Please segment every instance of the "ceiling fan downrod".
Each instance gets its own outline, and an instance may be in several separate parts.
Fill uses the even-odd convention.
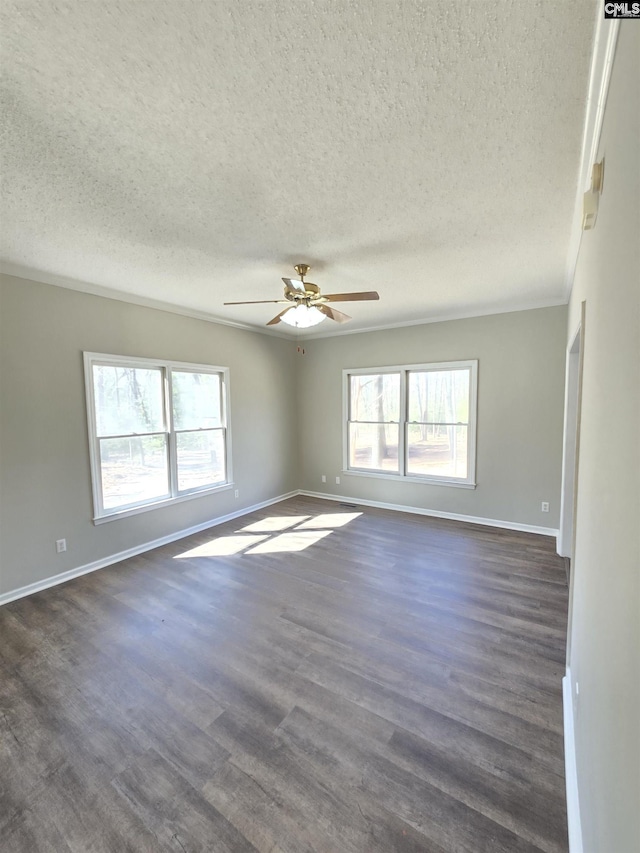
[[[301,280],[304,284],[304,276],[306,276],[311,266],[301,263],[294,266],[295,271],[299,274]]]

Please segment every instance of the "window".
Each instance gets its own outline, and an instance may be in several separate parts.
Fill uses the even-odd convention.
[[[475,486],[475,437],[477,385],[477,361],[466,361],[344,371],[345,409],[345,470],[349,472],[469,487]]]
[[[200,493],[230,486],[230,469],[227,406],[228,372],[225,368],[85,353],[85,374],[95,521],[132,514],[157,505],[187,498]]]

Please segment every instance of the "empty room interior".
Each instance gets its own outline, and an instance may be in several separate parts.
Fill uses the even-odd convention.
[[[636,853],[640,848],[640,26],[632,5],[576,0],[272,0],[4,0],[1,6],[2,154],[0,317],[0,849],[5,853],[104,853],[174,851],[289,853]]]

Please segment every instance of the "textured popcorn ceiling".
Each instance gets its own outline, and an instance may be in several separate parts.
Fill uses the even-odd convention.
[[[591,0],[153,0],[61,2],[4,0],[2,7],[3,123],[2,258],[9,263],[260,326],[279,310],[276,305],[223,308],[223,300],[280,298],[281,281],[297,260],[312,264],[310,279],[327,291],[378,289],[381,302],[339,306],[355,317],[345,330],[561,302],[576,189],[596,6]],[[327,320],[321,331],[337,329]]]

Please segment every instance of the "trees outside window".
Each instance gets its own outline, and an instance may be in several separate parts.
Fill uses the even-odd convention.
[[[345,466],[348,471],[386,475],[468,486],[475,485],[475,434],[477,387],[477,361],[469,361],[345,371]]]
[[[227,414],[228,371],[223,368],[85,353],[85,371],[95,519],[107,518],[227,485],[229,481],[228,419]]]
[[[396,373],[353,374],[350,379],[349,458],[349,467],[371,470],[384,470],[398,472],[398,453],[400,406],[400,374]]]

